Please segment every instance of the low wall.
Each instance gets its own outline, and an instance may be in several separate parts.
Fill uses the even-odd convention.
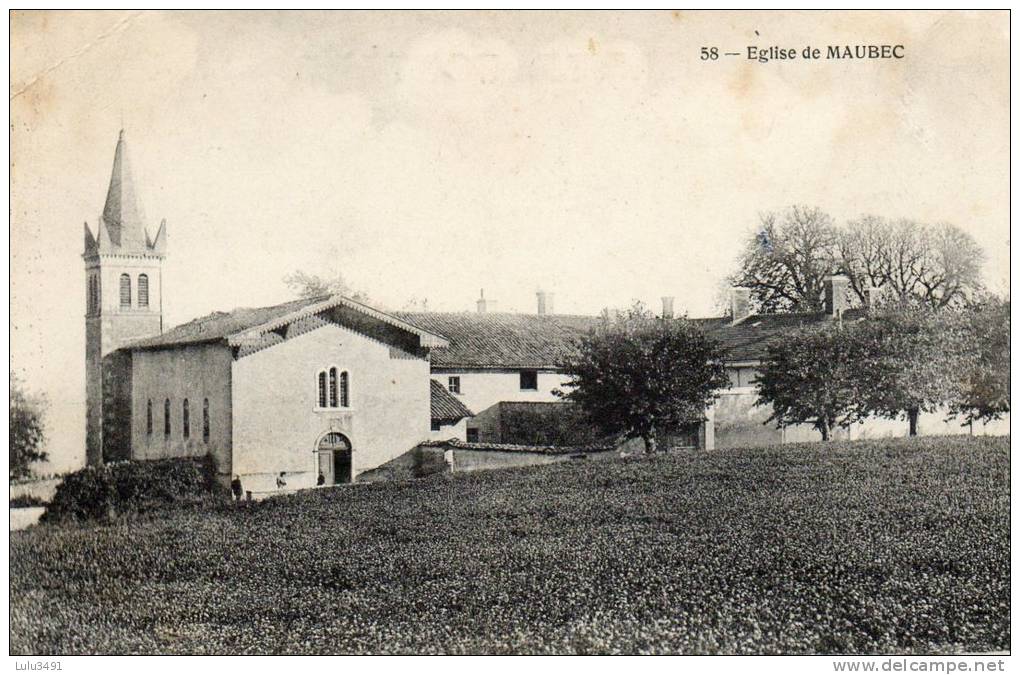
[[[50,502],[55,494],[57,487],[61,482],[62,478],[51,479],[27,482],[10,485],[10,498],[13,499],[20,497],[30,496],[45,502]]]
[[[449,464],[445,456],[446,451],[440,440],[433,445],[426,445],[418,446],[409,451],[378,467],[359,473],[357,477],[357,482],[375,482],[414,479],[436,474],[449,472]]]
[[[591,446],[560,447],[556,446],[532,446],[486,443],[467,443],[458,439],[451,439],[442,441],[428,441],[379,467],[359,474],[357,478],[358,482],[370,482],[414,479],[438,474],[542,465],[571,461],[598,460],[619,456],[619,451],[614,447]]]
[[[773,423],[765,423],[771,413],[769,406],[754,406],[758,395],[753,392],[724,393],[716,402],[713,410],[715,441],[715,448],[756,447],[786,443],[821,441],[820,433],[809,424],[796,425],[781,429]],[[923,436],[936,435],[1004,435],[1009,433],[1009,417],[984,424],[975,423],[972,429],[952,420],[946,421],[946,412],[939,411],[931,413],[923,413],[919,416],[918,433]],[[836,428],[833,433],[833,439],[863,439],[905,437],[909,433],[906,419],[869,418],[848,428]]]

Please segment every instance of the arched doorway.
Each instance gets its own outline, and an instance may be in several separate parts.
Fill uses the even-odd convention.
[[[352,482],[352,447],[348,438],[342,434],[335,432],[329,432],[319,440],[316,451],[319,473],[324,477],[326,485],[348,483]]]

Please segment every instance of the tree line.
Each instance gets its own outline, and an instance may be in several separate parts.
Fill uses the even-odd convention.
[[[827,441],[836,427],[846,427],[870,417],[906,418],[909,436],[917,435],[920,413],[941,411],[965,425],[997,419],[1010,410],[1009,356],[1009,301],[988,295],[959,310],[939,312],[919,303],[893,302],[873,311],[867,318],[851,322],[833,322],[802,328],[769,344],[757,376],[758,405],[772,406],[770,420],[782,426],[810,423]]]
[[[819,207],[794,206],[784,211],[761,213],[756,230],[745,240],[728,284],[748,288],[756,313],[822,312],[826,277],[839,273],[849,278],[848,306],[870,306],[865,319],[816,322],[786,333],[768,345],[757,375],[758,405],[772,407],[768,421],[783,427],[809,423],[828,441],[834,430],[873,417],[906,419],[908,434],[917,435],[920,414],[940,410],[965,425],[999,418],[1010,410],[1009,357],[1010,301],[988,293],[981,284],[982,251],[970,235],[954,225],[866,215],[839,226]],[[572,378],[563,398],[577,403],[603,432],[644,439],[647,451],[655,452],[658,431],[703,422],[706,410],[728,385],[721,345],[686,318],[663,322],[639,305],[613,319],[604,314],[602,324],[577,342],[577,349],[559,364]]]
[[[884,298],[917,302],[933,309],[962,306],[980,296],[983,290],[980,277],[984,254],[972,237],[958,227],[947,223],[927,224],[908,219],[891,219],[868,214],[839,226],[826,212],[816,207],[794,206],[782,212],[765,212],[759,215],[758,227],[743,243],[737,260],[736,271],[727,277],[727,284],[749,288],[753,305],[759,313],[808,312],[821,310],[824,278],[837,272],[849,278],[851,307],[866,304],[870,288],[880,288]]]

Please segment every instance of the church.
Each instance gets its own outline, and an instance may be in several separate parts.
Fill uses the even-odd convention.
[[[167,224],[144,223],[130,169],[123,131],[116,146],[107,197],[94,231],[85,223],[87,463],[211,455],[223,483],[238,475],[247,489],[263,493],[277,489],[279,479],[290,489],[351,482],[430,441],[453,439],[473,448],[506,450],[519,441],[505,422],[512,413],[565,406],[554,393],[568,378],[557,366],[575,338],[592,329],[598,317],[554,314],[551,296],[539,292],[535,314],[490,313],[483,295],[473,312],[386,312],[340,295],[301,299],[275,306],[218,312],[169,329],[163,324],[162,270],[167,251]],[[819,322],[860,318],[866,310],[846,307],[846,278],[835,276],[827,281],[825,310],[809,314],[756,315],[749,312],[749,290],[732,289],[730,316],[695,320],[724,346],[731,385],[708,412],[702,427],[673,439],[670,444],[707,449],[818,439],[809,426],[781,429],[765,423],[769,411],[755,405],[754,375],[768,341],[795,327]],[[896,422],[870,422],[844,432],[851,437],[902,434]],[[922,419],[921,433],[961,433],[937,418]],[[672,318],[672,298],[664,297],[661,317]]]

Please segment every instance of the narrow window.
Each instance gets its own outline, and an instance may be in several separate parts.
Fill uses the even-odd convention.
[[[99,278],[95,275],[91,275],[88,280],[88,289],[87,298],[88,314],[95,315],[99,313]]]
[[[450,376],[448,379],[448,390],[452,393],[457,394],[461,394],[460,381],[460,376]]]
[[[153,419],[152,400],[148,399],[147,403],[146,416],[146,432],[148,436],[151,436],[153,432]]]
[[[520,373],[520,390],[538,390],[537,371],[531,370],[522,370]]]
[[[138,296],[138,307],[149,307],[149,295],[148,276],[145,274],[140,274],[138,278],[138,286],[137,290]]]
[[[467,442],[472,443],[477,443],[479,440],[479,430],[476,428],[468,428],[466,431],[466,438]]]
[[[343,371],[340,376],[340,405],[345,408],[350,407],[349,396],[349,376],[347,371]]]
[[[210,436],[210,427],[209,404],[208,398],[203,399],[203,429],[202,433],[204,442],[208,443]]]
[[[326,372],[321,370],[318,374],[318,408],[325,408],[327,403],[326,386]]]
[[[431,431],[437,432],[441,430],[442,425],[439,420],[433,419],[431,422]]]
[[[169,439],[171,432],[170,409],[170,399],[166,398],[164,404],[164,434],[165,438]]]
[[[122,274],[120,277],[120,306],[123,308],[129,308],[131,305],[131,280],[129,274]]]
[[[182,406],[182,429],[183,437],[187,440],[190,436],[190,426],[189,403],[188,399],[184,398]]]
[[[337,407],[337,370],[335,367],[329,369],[329,407],[333,408]]]

